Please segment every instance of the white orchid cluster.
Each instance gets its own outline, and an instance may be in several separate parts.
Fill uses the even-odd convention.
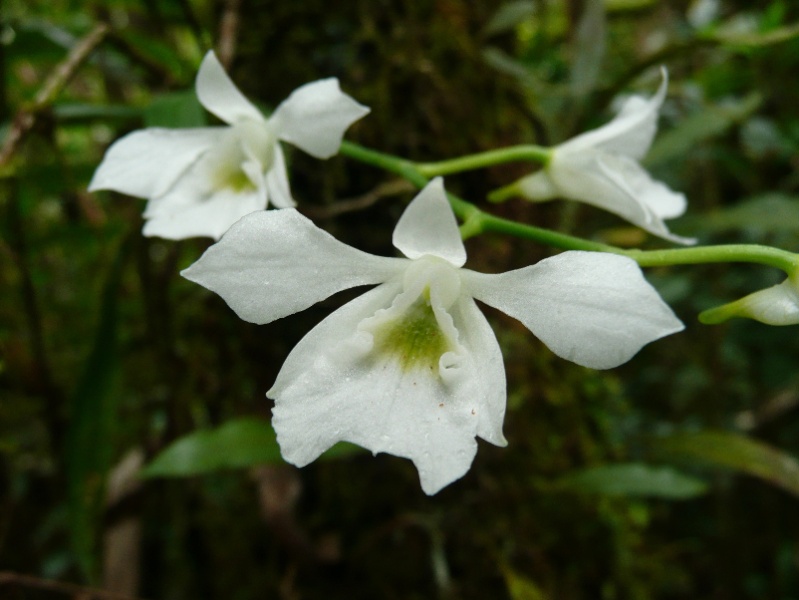
[[[268,396],[274,400],[273,423],[284,459],[298,466],[306,465],[340,440],[413,460],[425,492],[432,495],[467,472],[477,451],[476,436],[502,447],[506,396],[504,365],[498,342],[475,299],[518,319],[558,356],[590,368],[608,369],[626,362],[645,344],[683,329],[683,325],[644,278],[637,262],[624,256],[598,252],[567,251],[524,268],[500,274],[483,274],[464,268],[467,254],[441,178],[431,180],[408,206],[395,227],[392,242],[405,258],[372,256],[338,241],[295,210],[280,141],[288,142],[320,159],[336,155],[346,129],[369,111],[340,91],[337,79],[326,79],[299,87],[266,119],[236,88],[211,52],[200,66],[196,86],[199,101],[227,126],[174,130],[152,128],[132,133],[112,144],[89,186],[93,190],[108,189],[147,199],[144,234],[176,239],[204,235],[219,240],[181,275],[219,294],[242,319],[262,325],[305,309],[339,291],[362,285],[377,286],[329,315],[298,343],[286,360]],[[685,211],[685,197],[651,178],[638,163],[651,145],[666,89],[666,75],[654,98],[631,97],[611,123],[553,148],[543,169],[508,187],[531,199],[570,198],[604,208],[667,240],[687,244],[693,241],[670,233],[663,221]],[[770,307],[773,294],[798,321],[799,299],[794,283],[760,295]],[[277,210],[264,210],[270,201]]]

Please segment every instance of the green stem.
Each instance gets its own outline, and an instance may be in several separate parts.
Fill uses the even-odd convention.
[[[576,250],[625,254],[625,250],[609,245],[541,228],[512,221],[486,213],[475,208],[478,212],[470,215],[471,226],[470,231],[479,233],[488,232],[499,233],[536,241],[551,246],[568,250]]]
[[[731,244],[729,245],[703,246],[697,247],[647,251],[637,250],[626,250],[621,253],[635,260],[642,267],[664,266],[686,264],[740,262],[755,263],[778,268],[790,275],[796,273],[799,268],[799,256],[790,252],[773,247],[751,244]]]
[[[377,167],[404,177],[415,185],[420,188],[428,183],[428,178],[426,177],[417,170],[415,164],[410,161],[384,153],[344,140],[341,145],[340,150],[341,154],[370,165]]]
[[[689,264],[739,262],[756,263],[778,268],[790,275],[799,274],[799,256],[777,248],[748,244],[708,246],[647,251],[635,249],[629,250],[509,220],[486,213],[467,201],[448,193],[448,199],[456,216],[462,221],[461,234],[464,239],[486,232],[500,233],[535,241],[561,249],[604,252],[626,256],[634,260],[642,267],[650,267]],[[361,162],[375,166],[404,177],[420,188],[428,183],[428,176],[434,169],[421,170],[426,166],[345,141],[341,145],[341,153]],[[454,163],[466,159],[455,159]],[[444,165],[450,161],[435,164]]]
[[[422,174],[428,177],[440,176],[488,167],[494,165],[517,161],[530,161],[545,164],[550,160],[551,150],[545,147],[533,145],[519,145],[510,147],[478,153],[444,161],[429,163],[415,163],[416,169]]]

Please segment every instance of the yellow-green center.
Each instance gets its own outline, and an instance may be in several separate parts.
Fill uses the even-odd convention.
[[[424,294],[398,318],[382,324],[374,331],[374,351],[379,354],[389,355],[396,359],[405,372],[416,368],[434,370],[438,368],[439,359],[446,352],[452,349],[450,343],[440,327],[430,304],[428,294]]]
[[[220,169],[215,173],[214,182],[216,189],[229,189],[237,193],[254,190],[256,189],[252,182],[247,176],[241,168],[229,168],[225,169]]]

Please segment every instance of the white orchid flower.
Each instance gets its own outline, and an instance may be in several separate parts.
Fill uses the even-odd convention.
[[[663,220],[681,216],[686,208],[686,198],[682,193],[674,192],[661,182],[653,180],[639,162],[649,150],[657,129],[658,112],[665,98],[667,87],[667,72],[662,69],[663,80],[657,93],[648,100],[638,95],[628,98],[615,118],[604,126],[577,136],[553,148],[548,162],[542,170],[523,178],[509,188],[531,200],[543,201],[559,197],[583,202],[611,212],[657,236],[681,244],[693,244],[696,240],[675,235],[670,232]]]
[[[733,317],[749,318],[770,325],[781,326],[799,324],[799,271],[779,284],[752,293],[740,299],[722,306],[707,310],[700,314],[700,320],[707,324],[717,324],[725,321]]]
[[[379,285],[331,314],[298,343],[286,360],[268,396],[274,399],[273,423],[284,459],[303,467],[340,440],[351,442],[375,452],[384,452],[411,459],[418,469],[423,490],[430,495],[467,473],[477,450],[475,435],[499,447],[507,444],[502,432],[506,401],[504,365],[496,337],[475,302],[475,298],[520,320],[557,355],[585,366],[604,370],[628,361],[644,344],[684,328],[643,276],[635,261],[622,256],[585,252],[566,252],[529,267],[497,275],[483,274],[462,268],[467,256],[440,178],[432,181],[410,204],[394,229],[393,244],[408,258],[389,258],[370,255],[339,242],[293,209],[254,213],[243,219],[181,275],[219,294],[241,318],[256,323],[267,323],[305,309],[339,291],[361,285]]]
[[[196,90],[200,103],[229,126],[182,129],[150,128],[133,132],[115,142],[108,150],[89,186],[90,191],[107,189],[149,199],[145,212],[144,235],[176,239],[205,236],[217,239],[242,216],[267,207],[270,202],[277,207],[289,207],[295,204],[290,192],[284,157],[279,140],[289,142],[317,158],[329,158],[337,152],[346,128],[370,111],[340,90],[337,78],[324,79],[301,86],[282,102],[268,119],[242,95],[229,78],[211,50],[205,56],[197,75]]]

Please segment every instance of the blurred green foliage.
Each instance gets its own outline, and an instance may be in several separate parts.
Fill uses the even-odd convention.
[[[611,372],[593,372],[557,359],[518,323],[488,309],[505,355],[509,397],[505,450],[482,444],[471,473],[432,498],[424,497],[409,461],[347,450],[300,470],[282,464],[268,422],[270,406],[265,394],[289,350],[319,320],[355,293],[345,292],[307,311],[261,328],[241,321],[217,297],[177,276],[209,246],[205,239],[177,243],[140,236],[142,201],[113,194],[87,194],[86,185],[110,141],[142,126],[188,127],[211,122],[191,93],[196,66],[208,47],[233,43],[232,78],[251,99],[268,110],[305,82],[337,75],[344,90],[373,110],[347,134],[363,144],[417,160],[437,160],[516,143],[552,144],[609,120],[619,94],[654,92],[661,63],[669,68],[671,83],[657,142],[648,160],[654,175],[688,194],[690,210],[671,230],[712,243],[768,243],[799,252],[799,25],[799,5],[789,0],[742,2],[609,0],[603,3],[545,0],[496,2],[355,0],[340,8],[324,0],[281,2],[274,0],[5,0],[0,25],[0,113],[3,137],[68,51],[99,21],[109,22],[112,32],[45,112],[0,176],[0,569],[18,573],[96,585],[147,598],[509,598],[513,600],[698,598],[791,600],[799,597],[799,520],[796,458],[799,453],[799,340],[795,327],[775,328],[742,321],[711,328],[697,324],[696,313],[779,281],[779,274],[753,266],[721,265],[651,269],[647,275],[687,324],[686,332],[652,344],[626,365]],[[385,174],[338,157],[323,163],[297,152],[289,154],[293,190],[302,210],[343,241],[372,253],[391,254],[390,232],[411,192],[385,197],[362,209],[338,214],[336,202],[365,194],[387,180]],[[620,244],[658,245],[610,215],[571,203],[509,204],[490,209],[503,216]],[[469,266],[490,273],[521,267],[547,256],[549,249],[518,240],[488,237],[468,240]],[[447,178],[448,188],[472,201],[528,172],[529,165],[515,164]],[[17,580],[0,578],[0,598],[58,598]],[[149,479],[136,476],[141,462],[149,463]]]

